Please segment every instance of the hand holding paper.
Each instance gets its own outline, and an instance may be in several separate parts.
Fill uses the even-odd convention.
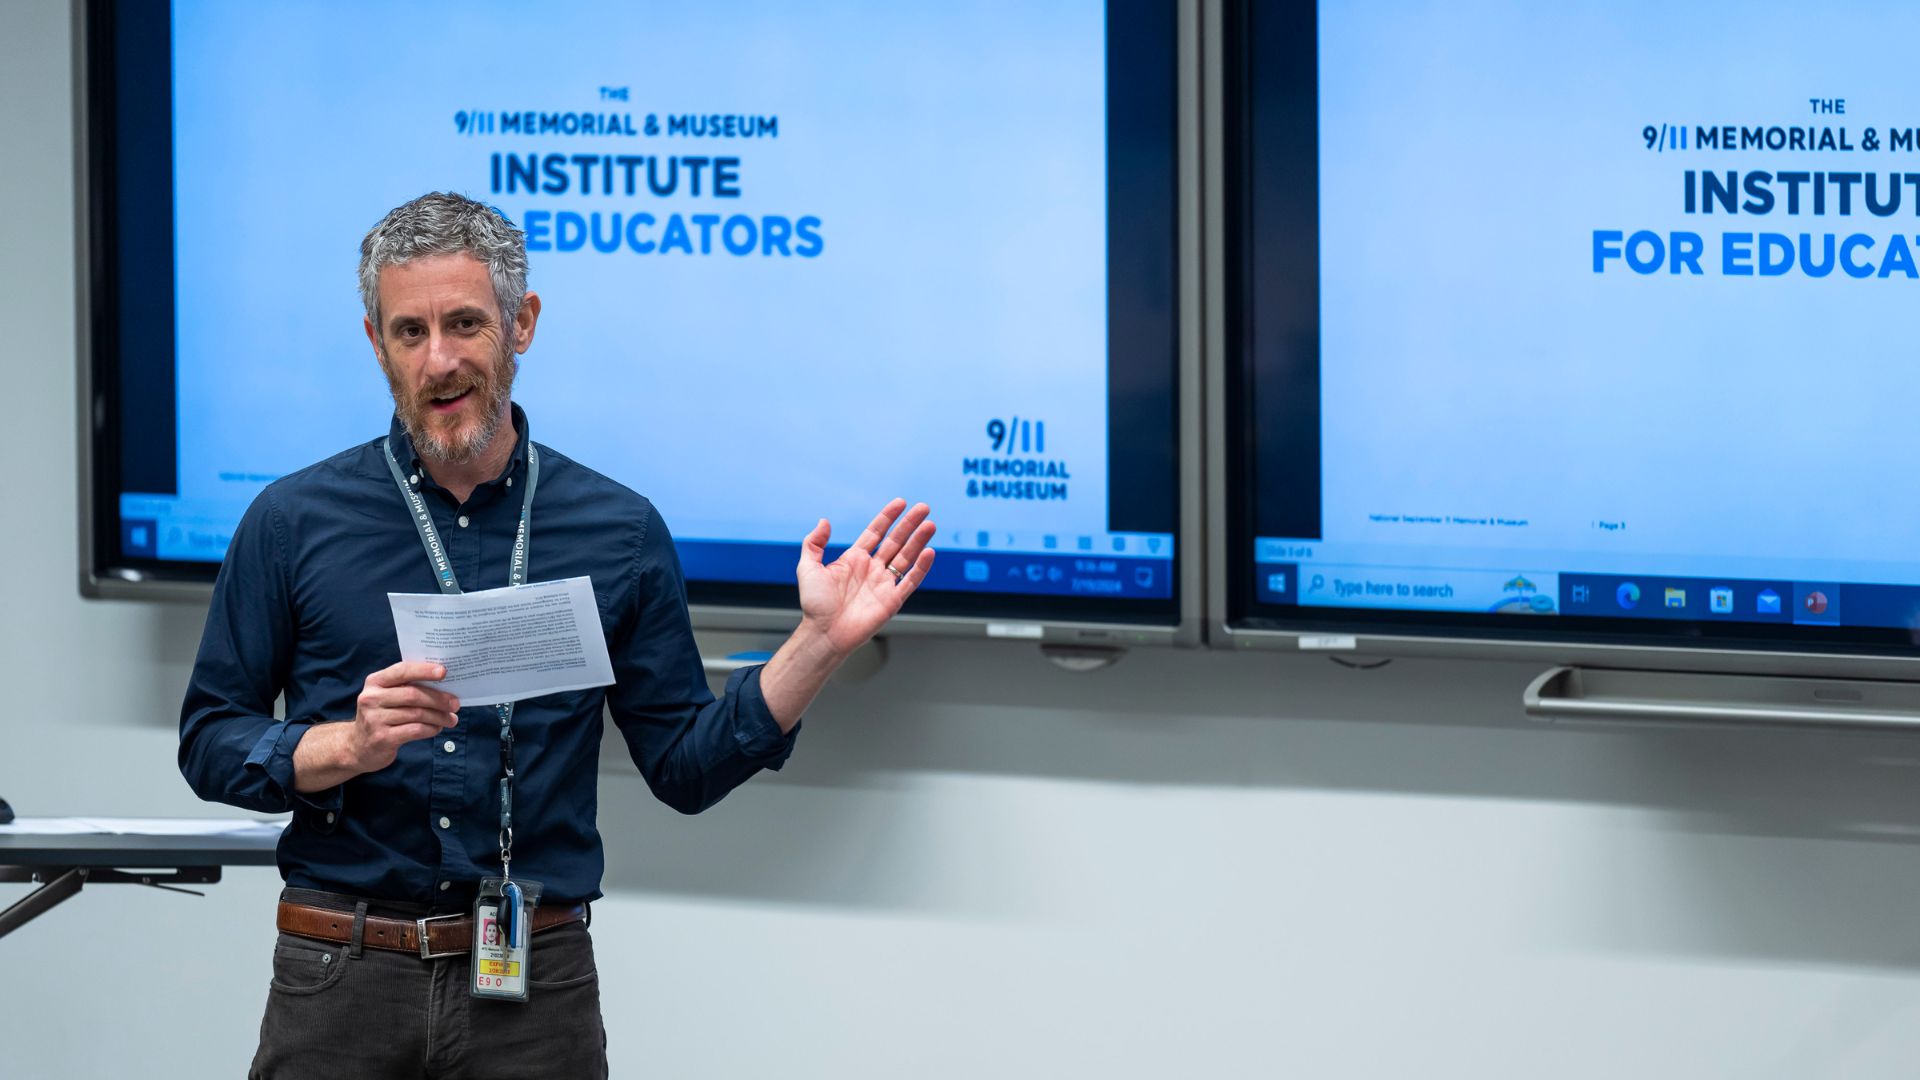
[[[459,594],[388,594],[403,660],[439,663],[448,671],[445,679],[423,684],[458,696],[462,705],[486,705],[613,684],[613,673],[589,577],[575,578]]]

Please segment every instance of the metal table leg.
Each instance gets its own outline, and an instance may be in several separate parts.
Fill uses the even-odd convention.
[[[8,872],[17,868],[0,868],[0,880],[45,880],[42,885],[0,913],[0,938],[4,936],[79,892],[85,882],[88,872],[85,868],[43,868],[37,872],[17,876]]]

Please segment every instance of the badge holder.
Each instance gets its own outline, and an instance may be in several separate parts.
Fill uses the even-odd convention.
[[[528,976],[533,918],[542,890],[541,883],[520,879],[486,878],[481,881],[474,911],[475,940],[472,949],[471,992],[473,997],[525,1002],[529,997]]]
[[[513,787],[515,777],[511,703],[500,705],[502,774],[499,792],[501,814],[500,845],[502,876],[481,879],[474,907],[472,961],[470,969],[471,996],[526,1003],[530,995],[528,976],[534,915],[541,897],[542,885],[536,881],[513,879],[511,872],[513,849]]]

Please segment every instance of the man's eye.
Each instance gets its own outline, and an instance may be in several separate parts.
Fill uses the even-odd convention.
[[[471,318],[466,318],[458,321],[456,325],[459,329],[466,330],[470,330],[476,327],[477,321]]]

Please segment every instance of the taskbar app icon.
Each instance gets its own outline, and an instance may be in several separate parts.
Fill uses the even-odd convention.
[[[1877,620],[1887,617],[1883,612],[1899,606],[1901,623],[1870,621],[1859,625],[1907,625],[1913,621],[1912,611],[1920,609],[1920,584],[1895,586],[1842,585],[1834,582],[1800,582],[1778,579],[1737,580],[1637,575],[1632,578],[1611,574],[1568,571],[1560,575],[1567,612],[1639,620],[1670,620],[1696,622],[1744,622],[1831,626],[1853,625],[1857,619]]]
[[[1842,621],[1841,589],[1837,583],[1806,583],[1796,582],[1794,586],[1794,596],[1792,612],[1793,620],[1798,625],[1840,625]]]

